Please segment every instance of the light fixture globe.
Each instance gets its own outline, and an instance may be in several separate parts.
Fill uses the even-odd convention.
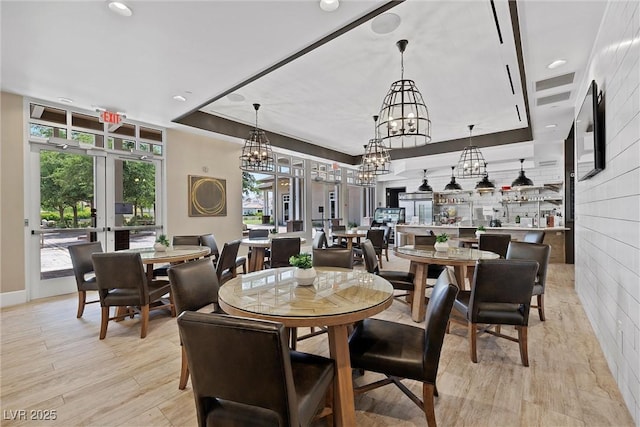
[[[477,146],[472,145],[472,141],[471,136],[474,125],[473,124],[468,126],[469,130],[469,146],[465,147],[458,162],[457,169],[457,174],[458,178],[482,178],[486,173],[486,169],[484,157]]]
[[[246,140],[240,158],[240,169],[249,172],[272,172],[275,170],[274,163],[274,157],[269,140],[266,136],[265,132],[258,128],[258,110],[261,104],[253,104],[256,114],[256,124],[254,129],[250,131],[249,137]]]
[[[362,160],[362,167],[363,171],[367,171],[372,173],[375,175],[380,175],[390,173],[390,157],[388,149],[384,145],[382,141],[378,138],[377,131],[377,126],[378,115],[373,116],[374,122],[374,138],[370,140],[366,146],[365,144],[365,151]]]
[[[455,166],[452,166],[451,169],[452,170],[451,181],[445,186],[444,190],[462,190],[462,186],[458,183],[457,183],[455,179],[454,172]]]
[[[423,99],[413,80],[404,79],[404,69],[403,56],[408,40],[401,40],[396,43],[401,53],[401,79],[392,83],[390,89],[385,97],[379,114],[380,120],[377,126],[380,137],[388,149],[411,148],[425,145],[431,141],[431,124],[428,111]]]
[[[513,181],[511,186],[513,187],[530,186],[534,186],[533,181],[525,176],[525,173],[523,169],[523,165],[524,159],[520,159],[521,167],[521,169],[519,173],[519,176]]]

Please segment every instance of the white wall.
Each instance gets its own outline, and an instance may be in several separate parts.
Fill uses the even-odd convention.
[[[610,368],[636,424],[640,424],[640,356],[640,113],[640,71],[639,67],[640,49],[640,18],[639,1],[609,1],[593,51],[582,93],[578,95],[578,101],[583,98],[589,82],[594,78],[606,97],[606,169],[591,179],[576,183],[576,226],[575,239],[576,289],[602,348]]]

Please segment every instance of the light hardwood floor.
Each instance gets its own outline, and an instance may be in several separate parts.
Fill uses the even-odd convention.
[[[178,390],[180,350],[176,321],[162,311],[152,313],[147,337],[141,340],[139,319],[110,322],[106,340],[98,340],[100,320],[99,305],[88,305],[82,319],[76,319],[76,294],[31,301],[23,305],[1,309],[1,392],[2,425],[125,426],[197,426],[190,383],[185,391]],[[549,271],[546,299],[547,322],[541,322],[532,309],[529,328],[529,368],[521,366],[517,343],[486,335],[479,336],[478,345],[479,364],[470,362],[465,328],[452,324],[451,334],[445,337],[438,379],[439,396],[436,400],[436,418],[441,426],[634,426],[632,421],[573,288],[573,265],[552,264]],[[358,426],[426,426],[423,413],[394,386],[390,385],[356,397],[357,422]],[[409,307],[394,301],[392,307],[377,317],[412,324]],[[56,410],[56,419],[52,421],[10,420],[17,410],[25,410],[28,419],[32,410]],[[326,334],[299,343],[299,350],[328,355]],[[408,269],[408,262],[391,256],[391,262],[384,262],[385,269]],[[407,380],[408,386],[417,394],[421,393],[421,385]],[[376,378],[374,373],[366,373],[364,379]]]

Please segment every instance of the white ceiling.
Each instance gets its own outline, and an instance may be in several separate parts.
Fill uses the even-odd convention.
[[[475,124],[474,136],[528,127],[508,2],[495,0],[495,9],[505,44],[499,45],[490,1],[436,1],[408,0],[386,11],[400,16],[401,25],[389,34],[374,34],[370,20],[233,92],[245,99],[237,103],[224,96],[212,103],[208,102],[388,2],[342,0],[338,11],[323,12],[316,1],[127,1],[134,15],[127,18],[110,12],[105,1],[56,2],[52,1],[0,1],[2,47],[2,90],[57,103],[60,97],[72,99],[72,106],[86,109],[105,108],[126,113],[129,119],[170,127],[185,127],[172,121],[197,109],[246,124],[254,124],[253,102],[261,103],[259,123],[266,130],[352,155],[362,154],[363,146],[373,135],[373,117],[392,81],[400,79],[400,55],[394,43],[403,38],[410,40],[404,57],[405,77],[414,80],[425,99],[431,116],[433,143],[468,137],[467,124]],[[587,91],[583,73],[607,2],[601,1],[526,1],[517,1],[533,141],[482,149],[493,170],[519,167],[518,158],[540,161],[557,157],[571,124],[574,104]],[[460,152],[393,161],[396,173],[405,177],[421,176],[423,167],[449,172]],[[574,72],[574,83],[536,93],[535,81]],[[536,98],[569,91],[569,99],[536,108]],[[545,66],[559,57],[568,63],[552,71]],[[511,91],[505,65],[509,65],[516,95]],[[174,101],[173,95],[184,95],[186,102]],[[515,112],[515,104],[520,107],[521,121]],[[230,139],[242,144],[242,136]]]

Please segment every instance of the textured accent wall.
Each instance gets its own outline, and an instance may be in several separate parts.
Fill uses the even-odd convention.
[[[636,424],[640,425],[640,234],[640,73],[639,65],[640,51],[640,4],[636,1],[609,1],[592,54],[586,80],[582,82],[583,91],[577,98],[581,101],[591,80],[595,79],[600,89],[606,94],[606,169],[591,179],[576,183],[576,229],[575,236],[576,258],[576,289],[602,348],[610,368]]]

